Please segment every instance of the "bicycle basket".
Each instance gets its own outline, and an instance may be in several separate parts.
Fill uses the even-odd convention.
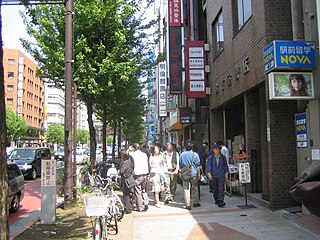
[[[84,201],[86,209],[86,216],[104,216],[108,215],[109,208],[111,205],[111,200],[110,196],[104,195],[88,195],[84,197]]]

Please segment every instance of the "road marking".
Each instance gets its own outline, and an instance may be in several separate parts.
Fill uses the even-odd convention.
[[[204,225],[208,230],[209,231],[214,231],[213,227],[208,223],[204,223]]]

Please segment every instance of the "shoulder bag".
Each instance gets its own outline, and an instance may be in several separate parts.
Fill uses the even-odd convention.
[[[184,167],[180,169],[180,175],[182,179],[182,180],[186,181],[192,179],[194,176],[193,172],[192,165],[194,162],[194,154],[193,152],[192,161],[191,165],[187,166],[184,166]]]

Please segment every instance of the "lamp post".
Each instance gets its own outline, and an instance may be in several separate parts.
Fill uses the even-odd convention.
[[[65,121],[64,125],[65,135],[64,143],[65,161],[65,167],[64,202],[64,209],[72,209],[72,184],[73,186],[72,177],[72,158],[71,154],[72,136],[72,90],[73,68],[73,14],[74,4],[73,0],[66,0],[66,12],[65,49]]]

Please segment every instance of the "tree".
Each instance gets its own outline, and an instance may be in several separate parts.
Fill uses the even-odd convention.
[[[87,144],[89,140],[90,136],[88,131],[83,129],[77,129],[77,142],[80,142],[80,144]]]
[[[64,143],[64,129],[62,125],[55,123],[54,124],[50,124],[47,132],[46,135],[47,142],[51,143],[62,144]]]
[[[27,133],[29,128],[24,118],[15,113],[8,107],[6,107],[6,115],[7,135],[7,139],[9,139],[13,141],[17,141],[19,138],[23,138]]]
[[[6,159],[6,147],[7,143],[6,124],[6,116],[5,99],[4,80],[3,57],[3,52],[2,29],[2,21],[1,12],[2,0],[0,0],[0,123],[1,121],[0,128],[0,207],[0,239],[5,240],[9,240],[9,236],[8,213],[8,177]]]

